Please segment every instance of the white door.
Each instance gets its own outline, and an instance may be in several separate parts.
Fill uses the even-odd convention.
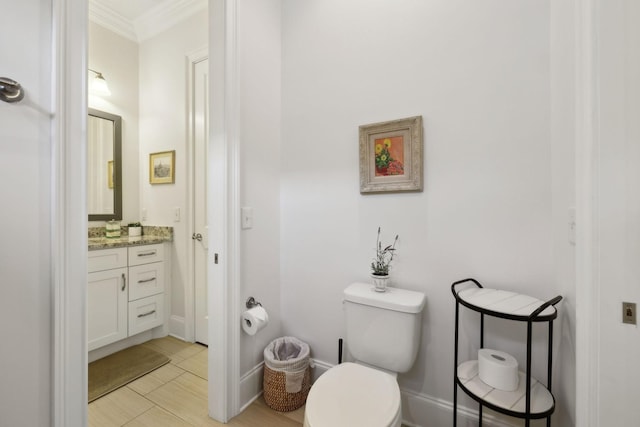
[[[53,229],[51,216],[52,196],[52,154],[58,147],[53,144],[51,131],[54,112],[51,105],[52,79],[52,2],[39,0],[0,1],[2,20],[0,31],[0,77],[7,77],[20,83],[26,94],[23,100],[12,104],[0,100],[0,191],[3,207],[0,217],[3,227],[0,249],[0,270],[2,274],[2,285],[0,289],[0,321],[2,325],[2,369],[0,385],[0,424],[4,426],[31,425],[50,425],[54,404],[54,373],[61,360],[53,361],[53,337],[61,328],[51,323],[54,292],[52,276],[52,249],[58,242],[52,242]]]
[[[193,252],[194,256],[193,273],[195,284],[195,340],[208,346],[207,275],[208,236],[207,221],[207,161],[208,157],[207,148],[208,124],[208,59],[202,59],[193,65],[192,105],[193,111],[193,140],[194,146],[192,151],[193,157],[193,223],[194,227],[193,234]]]

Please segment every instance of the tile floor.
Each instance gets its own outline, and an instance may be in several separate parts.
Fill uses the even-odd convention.
[[[147,342],[143,344],[170,357],[170,363],[89,404],[89,427],[187,427],[224,426],[207,417],[207,347],[197,344],[186,343],[171,336]],[[303,423],[304,407],[288,413],[276,412],[267,407],[261,397],[242,413],[226,424],[233,427],[300,427]]]

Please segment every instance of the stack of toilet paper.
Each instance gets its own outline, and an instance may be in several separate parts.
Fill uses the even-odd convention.
[[[518,364],[515,358],[507,353],[501,351],[489,349],[480,349],[478,353],[478,373],[481,380],[485,383],[493,388],[505,391],[513,391],[517,389],[519,384]]]

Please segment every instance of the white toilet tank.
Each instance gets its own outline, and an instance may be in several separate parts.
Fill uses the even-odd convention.
[[[353,283],[344,290],[344,297],[346,328],[346,342],[350,353],[357,361],[393,372],[402,373],[408,371],[413,365],[419,348],[420,340],[422,313],[425,301],[425,293],[389,287],[385,293],[376,292],[372,284],[360,283]]]

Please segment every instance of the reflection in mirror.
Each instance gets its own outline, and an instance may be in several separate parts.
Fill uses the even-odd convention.
[[[87,183],[88,217],[89,221],[104,220],[122,220],[122,187],[121,178],[122,174],[121,165],[121,132],[122,118],[118,116],[93,109],[89,109],[89,113],[87,129]]]

